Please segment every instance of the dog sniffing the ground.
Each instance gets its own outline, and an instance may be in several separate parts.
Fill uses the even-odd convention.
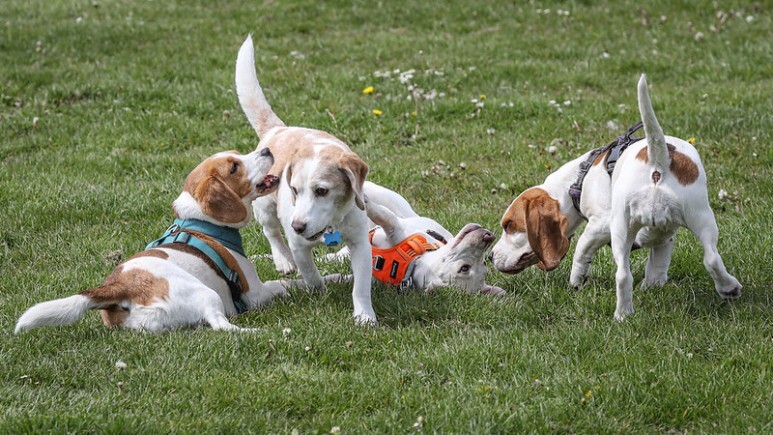
[[[614,318],[620,321],[634,312],[632,297],[633,278],[630,269],[629,257],[632,247],[650,248],[642,288],[661,286],[667,281],[675,234],[679,227],[686,227],[697,236],[704,249],[703,263],[715,283],[716,291],[726,300],[740,297],[742,287],[736,278],[728,273],[717,250],[718,228],[708,200],[706,173],[696,149],[689,143],[678,138],[664,135],[652,108],[645,76],[638,83],[638,100],[645,136],[642,140],[630,139],[631,132],[617,142],[627,148],[624,153],[614,143],[588,153],[566,164],[547,177],[543,184],[526,190],[515,199],[504,214],[501,223],[504,233],[492,250],[495,267],[504,273],[517,273],[534,264],[546,271],[556,268],[569,248],[569,238],[586,218],[588,223],[577,243],[570,280],[571,286],[580,287],[586,281],[590,264],[597,250],[610,243],[617,268],[616,277],[617,302]]]

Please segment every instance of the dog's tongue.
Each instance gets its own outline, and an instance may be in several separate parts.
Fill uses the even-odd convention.
[[[278,183],[279,179],[280,178],[274,175],[267,175],[257,186],[257,188],[265,190],[265,189],[269,189],[273,187]]]

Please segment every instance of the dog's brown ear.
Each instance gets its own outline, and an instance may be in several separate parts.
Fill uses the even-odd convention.
[[[338,164],[340,169],[346,176],[354,192],[356,205],[362,210],[365,210],[365,203],[363,199],[363,186],[367,175],[369,171],[369,166],[354,153],[347,152],[340,157]]]
[[[214,176],[208,176],[199,182],[194,191],[193,195],[200,205],[203,212],[207,215],[223,223],[238,223],[244,221],[248,216],[248,211],[241,198],[222,180],[218,177]]]
[[[526,217],[527,236],[530,245],[539,259],[538,267],[544,271],[551,271],[557,267],[569,248],[570,242],[566,235],[568,224],[566,217],[561,213],[558,202],[546,195],[542,195],[527,202],[525,211]]]

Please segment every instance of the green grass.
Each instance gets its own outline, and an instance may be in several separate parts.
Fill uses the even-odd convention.
[[[500,433],[547,432],[686,432],[739,433],[773,431],[773,376],[772,167],[773,36],[769,6],[764,2],[564,2],[410,1],[177,2],[10,0],[0,11],[0,384],[0,432],[331,432],[414,432],[421,415],[425,432]],[[103,328],[96,312],[70,327],[42,328],[20,336],[11,334],[17,317],[35,302],[69,295],[100,283],[114,265],[107,258],[117,251],[127,257],[163,232],[171,220],[170,206],[187,172],[206,156],[223,149],[252,150],[258,142],[239,108],[233,88],[233,66],[239,45],[250,31],[255,38],[258,75],[275,110],[288,124],[324,129],[344,139],[371,165],[370,179],[402,193],[417,209],[455,231],[473,220],[499,233],[498,220],[515,195],[582,151],[607,143],[637,120],[635,85],[641,72],[648,72],[655,109],[667,134],[695,139],[709,177],[709,194],[720,228],[720,251],[729,269],[746,287],[736,303],[724,303],[715,293],[695,237],[680,231],[666,287],[633,294],[637,314],[622,324],[614,324],[614,269],[609,249],[602,250],[593,264],[590,285],[581,292],[568,292],[569,260],[550,275],[532,269],[514,277],[489,271],[489,281],[510,291],[503,300],[467,295],[450,288],[429,296],[375,286],[373,303],[381,324],[369,329],[353,325],[349,286],[332,284],[325,295],[294,290],[291,297],[233,320],[262,331],[252,335],[217,333],[203,328],[153,335]],[[415,69],[412,84],[438,97],[416,102],[393,72]],[[267,253],[269,245],[255,225],[244,232],[248,254]],[[646,256],[638,251],[631,260],[636,280],[642,279]],[[257,262],[263,279],[278,278],[269,260]],[[373,96],[361,93],[366,86],[376,87]]]

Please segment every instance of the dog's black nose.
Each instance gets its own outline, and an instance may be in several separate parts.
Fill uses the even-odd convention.
[[[307,224],[306,223],[298,222],[293,222],[292,224],[292,228],[299,234],[303,233],[306,229],[307,228]]]
[[[259,153],[260,156],[263,157],[268,157],[273,155],[268,147],[265,148],[263,148]]]

